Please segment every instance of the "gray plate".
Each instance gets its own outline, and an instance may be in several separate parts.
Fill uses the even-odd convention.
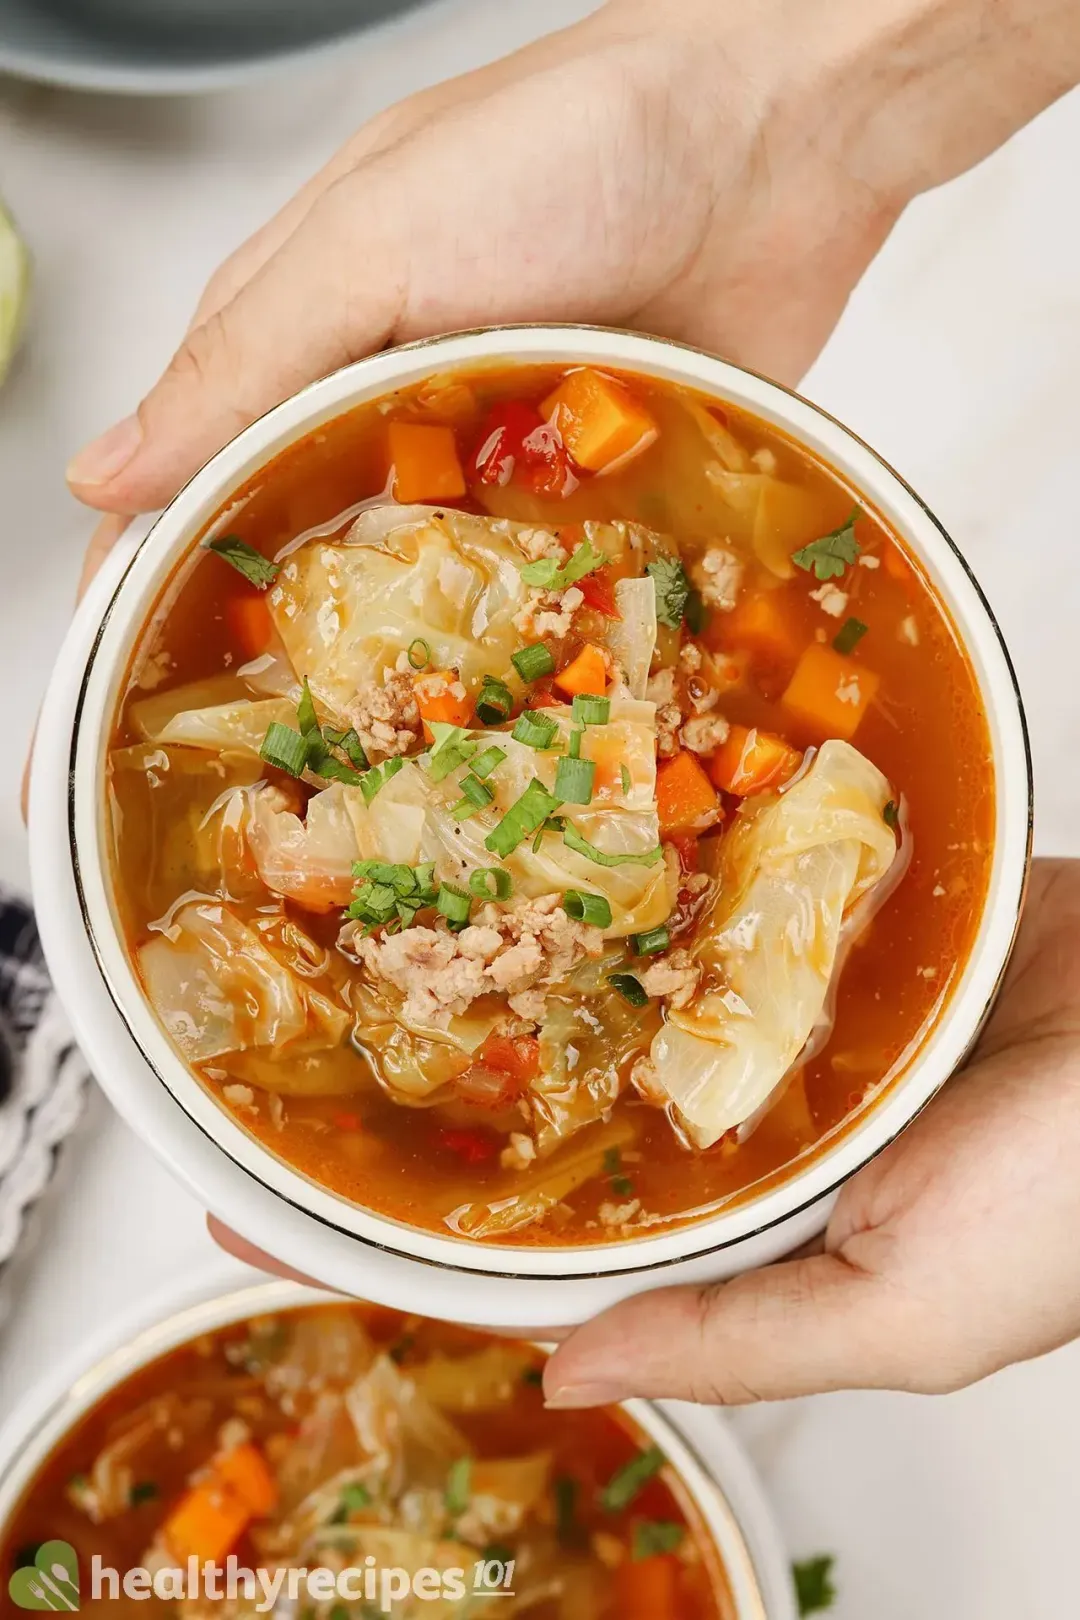
[[[39,80],[88,89],[140,93],[176,93],[224,86],[288,59],[325,49],[378,21],[414,8],[423,0],[0,0],[0,70]]]

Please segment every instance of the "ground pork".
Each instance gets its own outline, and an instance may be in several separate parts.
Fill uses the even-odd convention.
[[[562,565],[567,559],[569,553],[553,531],[538,528],[522,530],[517,536],[517,543],[528,559],[534,561],[549,558]]]
[[[726,719],[717,714],[707,713],[690,718],[682,727],[679,735],[684,747],[699,755],[710,755],[728,739],[730,727]]]
[[[743,564],[734,554],[721,547],[713,547],[708,550],[692,570],[692,578],[699,589],[704,603],[722,611],[730,611],[735,607],[743,575]]]
[[[679,650],[679,664],[681,669],[688,674],[695,674],[701,670],[704,660],[704,655],[700,646],[695,641],[688,641]]]
[[[656,704],[657,751],[660,758],[672,757],[678,750],[678,733],[683,720],[682,710],[676,698],[674,670],[669,668],[655,672],[649,679],[646,692],[647,700]]]
[[[355,698],[345,709],[346,718],[355,730],[365,752],[373,763],[385,758],[407,754],[416,744],[420,736],[421,723],[412,674],[400,670],[387,675],[383,684],[370,683],[359,690]]]
[[[642,986],[648,995],[665,998],[670,1006],[677,1009],[683,1007],[692,999],[700,979],[702,970],[686,950],[677,949],[659,957],[638,975]]]
[[[548,637],[561,639],[569,633],[575,613],[584,601],[584,594],[576,587],[572,586],[563,591],[532,590],[528,599],[513,617],[514,627],[531,642]]]
[[[517,1001],[535,985],[561,982],[585,956],[598,957],[603,949],[603,930],[571,919],[563,908],[560,895],[554,894],[535,899],[525,899],[504,907],[488,904],[482,907],[475,922],[455,935],[444,925],[415,927],[380,937],[354,939],[353,948],[364,968],[405,994],[402,1016],[409,1022],[445,1027],[451,1017],[463,1013],[479,995],[498,990]]]
[[[810,592],[811,599],[819,603],[823,612],[834,618],[839,618],[844,614],[848,603],[848,593],[831,583],[827,582],[819,588]]]

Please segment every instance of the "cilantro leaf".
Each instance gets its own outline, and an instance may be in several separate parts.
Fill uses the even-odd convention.
[[[691,589],[690,583],[682,563],[678,558],[662,556],[647,564],[646,572],[653,580],[655,592],[657,617],[660,623],[671,629],[678,629],[681,625]]]
[[[672,1553],[680,1546],[685,1534],[684,1526],[674,1522],[645,1520],[635,1525],[632,1544],[632,1560],[637,1561],[659,1555]]]
[[[205,547],[219,555],[239,572],[253,585],[263,590],[275,580],[279,571],[279,565],[263,556],[259,551],[235,535],[227,535],[205,543]]]
[[[857,506],[846,521],[839,528],[801,548],[792,555],[792,562],[801,569],[814,573],[819,580],[824,581],[842,576],[848,566],[856,563],[860,549],[854,533],[854,524],[861,514]]]
[[[828,1610],[834,1604],[837,1594],[831,1578],[835,1560],[832,1555],[821,1555],[792,1565],[792,1570],[800,1617]]]

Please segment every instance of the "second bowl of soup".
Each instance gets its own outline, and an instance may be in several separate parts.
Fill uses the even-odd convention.
[[[909,1119],[964,1054],[990,1004],[1015,928],[1027,857],[1029,785],[1022,719],[1006,656],[972,578],[931,518],[883,462],[813,407],[750,375],[655,340],[532,329],[451,339],[362,363],[271,414],[207,467],[159,522],[109,603],[76,720],[73,820],[83,911],[102,970],[131,1035],[189,1119],[266,1188],[336,1231],[398,1253],[488,1275],[610,1277],[706,1258],[817,1201]],[[314,1232],[293,1262],[346,1283]],[[737,1265],[787,1247],[792,1229],[742,1252]]]

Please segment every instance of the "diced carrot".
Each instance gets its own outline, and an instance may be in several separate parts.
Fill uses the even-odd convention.
[[[813,642],[805,650],[800,658],[790,682],[781,699],[781,704],[815,736],[822,739],[833,737],[849,739],[854,735],[880,684],[880,678],[875,672],[839,653],[829,645]]]
[[[587,367],[571,371],[542,405],[543,414],[553,422],[575,464],[586,471],[599,472],[624,462],[649,447],[658,436],[656,424],[640,402],[621,384],[599,371]]]
[[[621,1620],[677,1620],[681,1612],[678,1589],[679,1562],[674,1556],[663,1554],[637,1560],[627,1560],[618,1566],[615,1580],[617,1599],[615,1610]]]
[[[277,1505],[279,1495],[277,1483],[261,1451],[253,1443],[244,1443],[218,1458],[214,1465],[215,1474],[228,1491],[239,1500],[254,1518],[266,1517]]]
[[[234,1547],[252,1520],[253,1512],[217,1478],[211,1478],[189,1489],[165,1522],[163,1535],[170,1552],[179,1563],[185,1563],[190,1556],[202,1563],[221,1563]]]
[[[730,728],[728,737],[709,761],[708,772],[714,785],[729,793],[745,797],[780,785],[794,775],[801,761],[801,754],[779,737],[769,732],[734,724]]]
[[[601,569],[578,580],[577,586],[584,598],[584,606],[606,617],[619,620],[622,616],[615,602],[613,586],[609,570]]]
[[[716,630],[725,648],[744,647],[754,653],[778,662],[786,660],[794,661],[797,656],[800,639],[793,620],[790,598],[784,589],[746,592],[731,612],[716,616]]]
[[[395,498],[403,503],[459,499],[466,491],[466,482],[458,454],[453,429],[447,426],[398,421],[388,423],[388,448],[394,476],[393,488]]]
[[[427,741],[432,741],[431,722],[438,722],[459,726],[467,726],[471,720],[473,709],[472,701],[462,686],[460,695],[455,691],[460,685],[456,671],[438,671],[418,676],[415,683],[417,702]]]
[[[721,817],[722,809],[717,793],[697,756],[688,750],[683,750],[658,765],[656,777],[656,795],[661,836],[667,837],[674,833],[700,832]]]
[[[572,662],[554,676],[554,684],[571,696],[583,694],[603,695],[607,684],[607,663],[603,650],[593,644],[586,644]]]
[[[908,582],[912,576],[912,568],[903,552],[895,542],[884,545],[881,555],[885,571],[890,577],[899,582],[904,583]]]
[[[264,596],[252,590],[230,599],[227,609],[227,620],[231,638],[247,659],[257,657],[265,651],[273,636],[273,623]]]

